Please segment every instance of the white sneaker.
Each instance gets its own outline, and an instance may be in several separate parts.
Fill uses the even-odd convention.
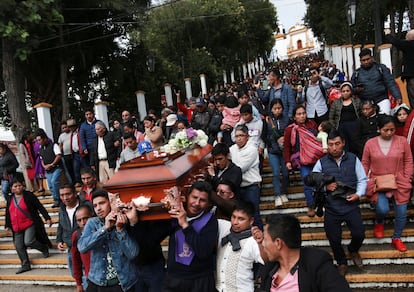
[[[283,203],[285,203],[289,201],[289,200],[286,194],[283,194],[279,197],[281,197]]]
[[[275,199],[275,207],[278,207],[283,205],[282,199],[281,196],[277,196]]]

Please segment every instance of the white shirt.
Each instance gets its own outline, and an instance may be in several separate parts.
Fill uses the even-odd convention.
[[[235,130],[237,126],[238,125],[245,124],[249,130],[248,135],[249,133],[249,141],[254,144],[258,149],[259,147],[263,149],[265,148],[265,144],[261,137],[263,127],[263,123],[262,120],[258,119],[255,116],[250,122],[246,123],[242,120],[236,124],[231,134],[232,141],[235,142]]]
[[[56,155],[60,155],[62,154],[60,148],[58,144],[54,143],[53,148],[54,154]]]
[[[65,133],[67,132],[63,132],[59,135],[58,142],[58,143],[63,145],[62,146],[63,155],[70,155],[71,153],[71,132]]]
[[[71,227],[75,226],[74,225],[73,223],[74,215],[78,206],[79,206],[79,202],[75,207],[72,208],[66,207],[66,211],[69,219],[70,221]]]
[[[242,182],[240,186],[243,187],[249,186],[255,184],[259,184],[262,180],[259,169],[259,155],[256,146],[252,143],[249,140],[244,147],[240,148],[235,144],[230,147],[231,161],[241,168],[242,172]]]
[[[98,157],[99,160],[103,160],[107,159],[107,154],[104,141],[103,138],[98,136],[98,145],[97,149]]]
[[[72,151],[75,152],[79,152],[79,148],[78,135],[78,129],[74,131],[72,137]]]
[[[264,262],[260,255],[260,251],[257,243],[253,237],[240,240],[241,249],[237,251],[232,251],[232,246],[230,242],[223,246],[221,246],[221,240],[230,233],[231,223],[225,220],[220,219],[218,220],[219,228],[219,235],[217,259],[216,280],[216,287],[219,292],[250,292],[254,291],[254,284],[253,263],[259,263],[264,264]]]
[[[327,102],[323,94],[319,85],[319,80],[314,84],[310,83],[307,89],[306,94],[306,113],[308,118],[315,118],[315,110],[319,117],[323,115],[328,112]],[[324,76],[321,76],[322,84],[324,88],[328,88],[332,86],[332,81],[328,78]]]

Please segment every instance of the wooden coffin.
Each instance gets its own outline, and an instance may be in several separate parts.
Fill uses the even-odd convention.
[[[183,196],[187,194],[188,189],[194,181],[203,179],[210,155],[211,145],[208,145],[202,148],[199,147],[163,157],[155,157],[153,152],[148,153],[122,164],[119,170],[104,186],[108,192],[120,194],[120,199],[124,202],[130,202],[132,198],[135,198],[141,195],[151,197],[151,203],[157,203],[166,196],[163,191],[177,185]],[[140,212],[140,220],[147,220],[170,219],[167,208],[159,207],[151,207],[148,211]]]

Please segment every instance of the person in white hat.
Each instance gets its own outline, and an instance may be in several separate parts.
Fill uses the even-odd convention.
[[[166,127],[165,136],[168,141],[170,139],[172,134],[177,132],[177,123],[178,119],[176,114],[174,113],[172,113],[168,115],[166,119]]]

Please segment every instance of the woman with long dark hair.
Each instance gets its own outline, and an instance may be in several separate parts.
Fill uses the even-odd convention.
[[[34,141],[33,134],[31,130],[26,130],[22,136],[19,143],[20,164],[26,173],[31,185],[27,188],[31,191],[33,191],[35,186],[35,160],[34,145]]]
[[[273,177],[272,181],[274,190],[275,202],[275,208],[280,206],[288,201],[287,194],[287,190],[289,179],[289,174],[283,158],[284,136],[285,128],[288,126],[289,120],[288,116],[285,116],[283,112],[284,106],[281,99],[274,99],[270,104],[270,111],[269,116],[266,117],[267,131],[267,140],[266,142],[270,165],[272,169]],[[282,185],[280,182],[280,175],[282,175]]]

